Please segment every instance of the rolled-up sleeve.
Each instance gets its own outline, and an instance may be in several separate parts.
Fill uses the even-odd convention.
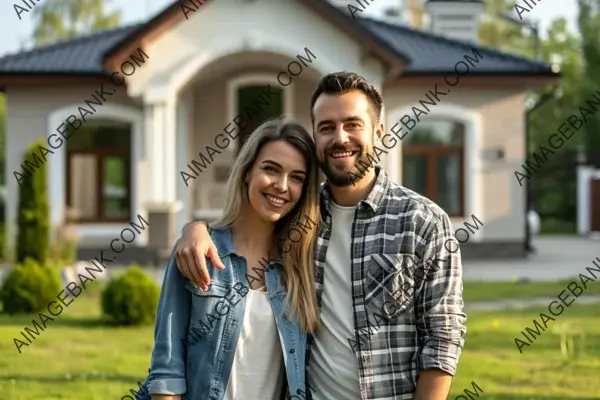
[[[149,393],[154,394],[177,395],[183,394],[187,391],[186,380],[186,349],[181,339],[187,339],[190,318],[191,294],[184,288],[185,278],[179,271],[176,264],[174,253],[172,253],[169,260],[162,286],[159,302],[154,333],[154,345],[149,378],[148,376]]]
[[[464,344],[464,337],[466,333],[466,315],[464,311],[461,256],[458,243],[454,235],[449,217],[445,213],[432,223],[431,230],[423,255],[422,261],[427,272],[423,287],[415,301],[416,323],[419,339],[419,369],[439,369],[451,375],[455,374],[462,348]]]

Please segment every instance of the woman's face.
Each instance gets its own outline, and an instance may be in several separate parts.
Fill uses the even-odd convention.
[[[246,175],[245,180],[248,186],[248,195],[251,205],[261,218],[270,222],[275,222],[291,211],[300,199],[307,172],[306,162],[301,152],[284,140],[278,140],[267,143],[263,146],[251,168]]]

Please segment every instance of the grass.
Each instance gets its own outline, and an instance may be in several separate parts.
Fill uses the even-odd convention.
[[[54,399],[69,400],[82,399],[91,400],[120,399],[146,377],[153,343],[153,327],[113,328],[101,325],[98,321],[100,310],[97,290],[77,298],[54,322],[49,322],[45,331],[28,347],[22,347],[23,354],[18,353],[12,340],[26,326],[31,326],[31,317],[11,317],[0,314],[0,397],[7,400]],[[480,395],[481,400],[581,400],[600,399],[600,315],[597,305],[579,305],[575,303],[554,321],[550,321],[547,330],[529,347],[520,354],[513,341],[526,326],[532,327],[532,320],[543,308],[497,312],[469,312],[467,336],[457,374],[453,382],[451,399],[455,399],[465,388],[474,393],[471,382],[475,382],[483,391]],[[568,360],[561,356],[559,337],[552,329],[568,322],[586,334],[586,352],[581,358]],[[555,295],[565,287],[561,282],[554,285],[538,284],[529,286],[538,295]],[[485,299],[480,284],[465,284],[465,294],[472,299]],[[512,294],[509,284],[495,284],[502,294]]]
[[[570,282],[575,281],[579,284],[581,284],[580,278],[575,278],[559,281],[537,282],[529,282],[525,283],[517,282],[486,282],[470,281],[464,282],[463,297],[465,302],[484,301],[490,301],[508,299],[532,299],[538,297],[555,297],[566,288]],[[587,282],[587,286],[582,295],[600,295],[600,285],[596,285],[591,282]]]

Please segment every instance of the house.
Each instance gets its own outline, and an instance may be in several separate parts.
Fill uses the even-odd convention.
[[[476,226],[468,231],[463,250],[465,257],[523,257],[526,224],[525,193],[513,173],[525,160],[525,92],[558,79],[550,66],[477,45],[477,21],[482,12],[481,1],[429,1],[427,6],[432,28],[428,31],[415,30],[397,23],[363,17],[362,6],[346,1],[306,0],[221,0],[204,2],[177,1],[148,21],[14,54],[0,58],[0,89],[7,94],[6,158],[7,204],[7,241],[14,243],[19,181],[35,171],[35,165],[21,165],[24,152],[33,140],[44,135],[50,145],[37,156],[47,164],[52,225],[72,224],[82,237],[81,254],[104,247],[138,216],[151,219],[149,229],[141,232],[126,257],[143,258],[145,246],[169,247],[185,222],[195,218],[216,219],[224,202],[224,185],[242,138],[265,118],[283,113],[310,129],[309,98],[319,78],[330,72],[348,70],[363,75],[383,92],[386,129],[398,140],[379,161],[393,179],[433,199],[449,213],[456,227]]]

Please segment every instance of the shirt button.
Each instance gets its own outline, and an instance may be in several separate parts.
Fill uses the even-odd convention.
[[[290,351],[291,354],[294,354],[295,353],[295,349],[292,348]]]

